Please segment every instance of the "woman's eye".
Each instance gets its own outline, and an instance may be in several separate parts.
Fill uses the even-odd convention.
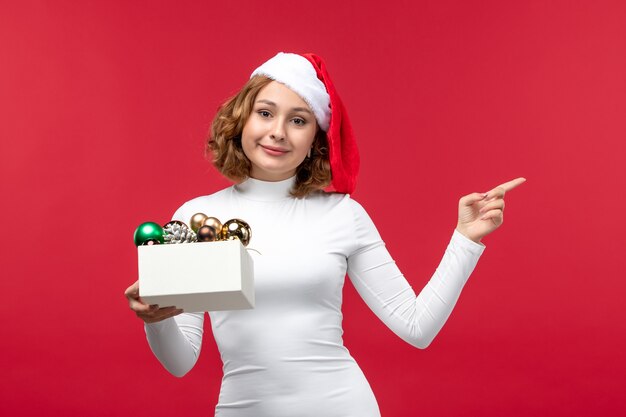
[[[295,118],[294,120],[293,118],[293,123],[297,125],[298,126],[302,126],[307,122],[303,119],[299,118]]]
[[[270,117],[270,113],[269,112],[264,110],[260,110],[259,112],[258,110],[258,114],[262,116],[263,117]]]

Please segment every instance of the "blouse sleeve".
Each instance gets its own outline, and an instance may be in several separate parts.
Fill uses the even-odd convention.
[[[417,296],[412,288],[396,265],[369,216],[359,204],[354,202],[354,211],[357,240],[355,249],[348,258],[348,274],[357,291],[373,312],[396,334],[410,344],[422,349],[428,346],[443,326],[451,313],[464,285],[468,279],[485,247],[472,241],[455,230],[440,263],[430,280]]]
[[[204,313],[183,313],[179,315],[156,323],[145,324],[145,330],[148,342],[153,353],[165,368],[171,373],[176,376],[181,377],[191,370],[197,361],[201,348],[203,329]]]
[[[177,316],[158,322],[144,325],[148,342],[153,353],[165,368],[175,376],[181,377],[191,370],[197,361],[201,347],[203,332],[204,313],[183,313]],[[173,214],[172,220],[184,220],[184,205]]]

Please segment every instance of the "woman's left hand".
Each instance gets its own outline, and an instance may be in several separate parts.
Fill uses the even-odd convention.
[[[505,193],[515,188],[525,182],[525,178],[520,177],[500,185],[485,193],[473,193],[462,197],[459,201],[459,215],[457,227],[458,231],[470,239],[479,243],[481,239],[495,230],[503,223],[503,213],[505,205],[504,200]]]

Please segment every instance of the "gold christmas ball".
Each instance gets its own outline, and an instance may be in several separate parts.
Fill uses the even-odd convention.
[[[251,230],[249,225],[244,221],[240,219],[231,219],[224,223],[222,229],[221,235],[223,240],[232,240],[236,239],[240,240],[243,245],[247,246],[250,241],[251,237]]]
[[[191,217],[190,222],[190,226],[193,231],[197,233],[199,228],[204,224],[204,222],[208,217],[206,214],[202,213],[196,213]]]
[[[217,218],[213,217],[208,217],[204,220],[203,225],[204,225],[212,227],[215,231],[221,231],[223,226],[221,222]]]

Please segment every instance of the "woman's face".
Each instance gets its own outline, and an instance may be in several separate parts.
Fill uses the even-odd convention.
[[[280,83],[273,81],[259,91],[254,104],[253,109],[243,129],[242,136],[242,147],[245,154],[251,162],[251,168],[250,177],[266,181],[282,181],[294,175],[298,166],[302,163],[313,143],[317,130],[317,123],[314,115],[304,100],[289,88]]]

